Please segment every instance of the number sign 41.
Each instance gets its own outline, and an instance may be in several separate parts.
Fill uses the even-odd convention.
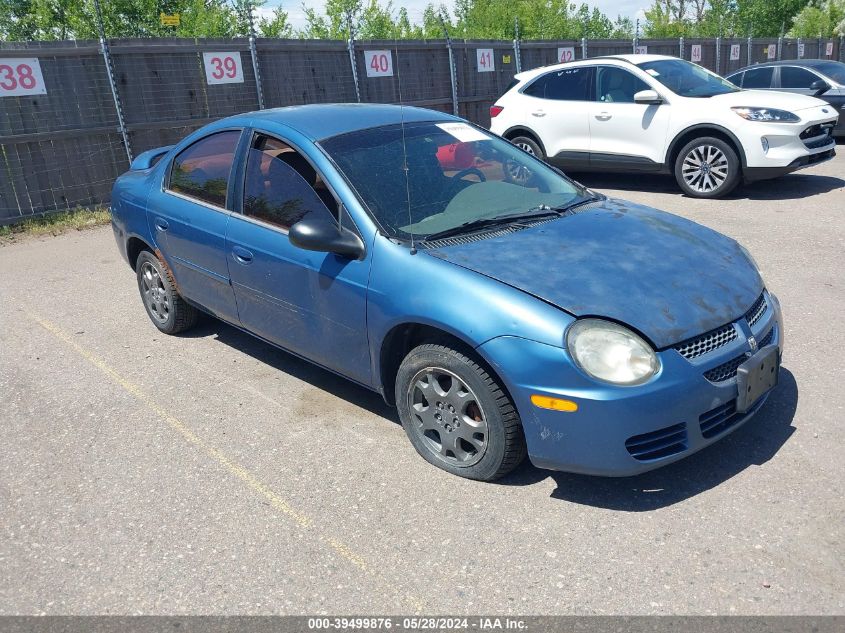
[[[491,72],[495,71],[495,57],[494,59],[493,49],[476,49],[477,53],[477,72]]]
[[[207,81],[208,85],[235,83],[243,83],[244,79],[240,52],[203,52],[203,59]]]
[[[47,93],[38,58],[0,58],[0,97],[46,94]]]

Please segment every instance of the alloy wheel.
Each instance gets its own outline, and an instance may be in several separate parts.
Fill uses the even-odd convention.
[[[160,323],[164,323],[168,320],[171,310],[170,301],[162,279],[160,274],[156,267],[149,261],[145,261],[142,265],[141,270],[141,290],[145,304],[150,314]]]
[[[409,410],[415,421],[414,431],[421,437],[426,448],[441,460],[456,466],[470,466],[480,461],[488,445],[488,425],[482,408],[474,392],[457,375],[442,368],[430,367],[419,371],[411,381],[407,394]]]
[[[722,187],[729,175],[728,159],[720,149],[712,145],[700,145],[693,148],[685,155],[682,166],[682,175],[685,182],[692,190],[701,193],[710,193]]]

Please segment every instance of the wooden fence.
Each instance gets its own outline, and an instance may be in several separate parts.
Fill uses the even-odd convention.
[[[452,112],[484,126],[489,125],[489,106],[504,92],[516,72],[557,62],[561,54],[572,59],[631,52],[638,45],[648,52],[675,55],[694,60],[721,74],[771,58],[842,58],[845,53],[840,40],[721,39],[717,40],[606,40],[506,42],[498,41],[331,41],[256,39],[253,47],[248,39],[164,39],[111,39],[104,48],[98,41],[0,43],[0,76],[0,225],[29,216],[108,202],[113,180],[127,168],[129,155],[176,142],[192,130],[221,117],[265,107],[331,102],[398,102]],[[32,65],[41,72],[30,76]]]

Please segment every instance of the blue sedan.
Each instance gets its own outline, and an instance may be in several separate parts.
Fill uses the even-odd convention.
[[[497,136],[451,115],[410,107],[347,104],[293,107],[235,116],[205,126],[176,145],[145,152],[116,183],[112,197],[113,227],[119,249],[134,270],[145,309],[156,328],[171,335],[189,329],[202,311],[377,392],[396,407],[411,444],[430,463],[461,476],[490,481],[513,470],[527,456],[539,467],[607,476],[633,475],[681,459],[735,430],[758,411],[777,381],[783,337],[781,310],[747,251],[732,239],[677,216],[594,193]]]

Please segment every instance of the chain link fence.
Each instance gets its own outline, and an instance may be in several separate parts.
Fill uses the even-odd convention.
[[[0,225],[54,211],[107,203],[114,178],[127,169],[131,157],[149,149],[177,142],[188,133],[213,120],[233,114],[269,107],[331,102],[401,103],[452,112],[486,127],[490,124],[489,107],[507,88],[515,73],[553,63],[636,51],[680,56],[724,75],[747,65],[774,59],[845,58],[842,39],[828,40],[745,39],[510,41],[458,40],[338,41],[247,38],[219,39],[149,38],[90,41],[0,43]]]

